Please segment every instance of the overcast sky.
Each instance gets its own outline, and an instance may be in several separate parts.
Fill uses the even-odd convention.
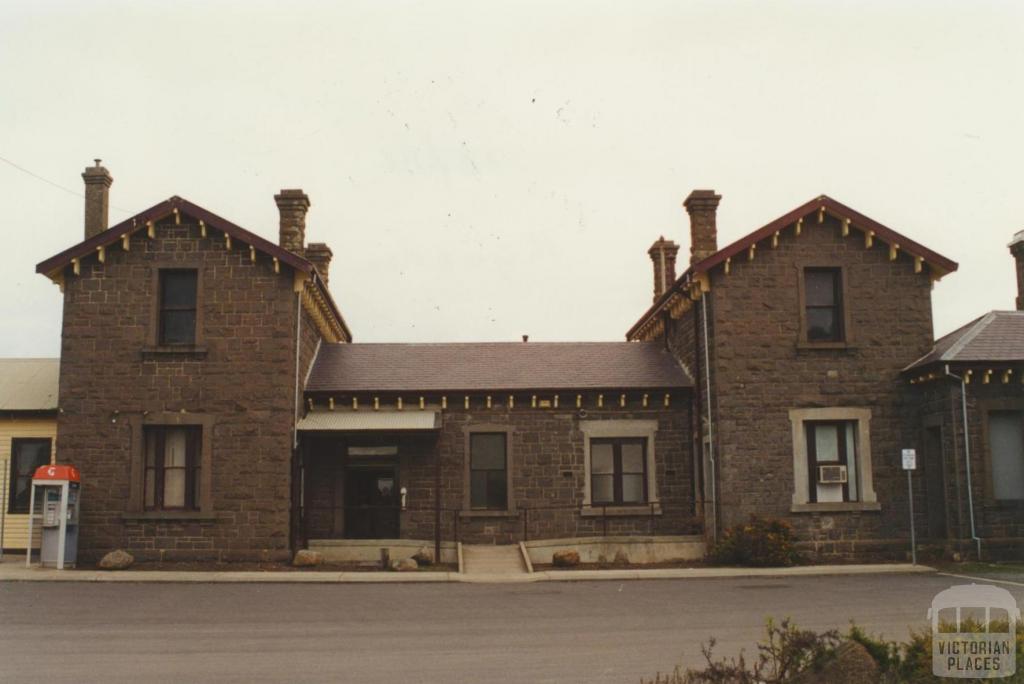
[[[1024,2],[856,2],[353,2],[53,2],[6,0],[0,6],[0,157],[78,194],[84,167],[100,156],[113,175],[111,224],[177,194],[276,242],[278,217],[272,194],[283,187],[301,187],[312,197],[306,238],[333,247],[332,291],[358,341],[519,340],[618,340],[650,303],[652,276],[646,249],[661,234],[689,248],[688,219],[680,204],[693,187],[711,188],[724,195],[718,212],[721,247],[824,192],[960,263],[932,292],[938,335],[990,309],[1013,309],[1014,279],[1007,243],[1024,222]],[[82,198],[0,162],[5,247],[0,279],[0,356],[59,354],[61,295],[33,266],[82,238]]]

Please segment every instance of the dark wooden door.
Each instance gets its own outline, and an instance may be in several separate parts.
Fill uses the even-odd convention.
[[[345,537],[357,539],[394,539],[399,537],[399,497],[396,467],[348,467],[345,472]]]
[[[928,537],[934,539],[945,539],[947,535],[947,517],[941,431],[940,426],[926,428],[925,437],[924,471],[926,490],[928,530]]]

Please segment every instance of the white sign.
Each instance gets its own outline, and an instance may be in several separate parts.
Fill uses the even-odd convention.
[[[902,466],[904,470],[916,470],[916,449],[902,449]]]

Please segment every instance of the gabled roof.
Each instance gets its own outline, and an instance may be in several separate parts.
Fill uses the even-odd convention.
[[[627,339],[634,339],[639,331],[655,316],[669,307],[671,301],[677,298],[712,269],[746,252],[763,240],[771,240],[784,229],[801,221],[811,214],[819,213],[840,219],[845,225],[890,245],[898,245],[901,251],[920,259],[930,267],[933,276],[937,279],[950,272],[957,271],[957,263],[929,249],[900,233],[825,195],[820,195],[700,261],[690,266],[676,281],[643,315],[626,334]]]
[[[0,358],[0,412],[15,411],[37,412],[54,411],[58,408],[59,358]]]
[[[57,281],[66,267],[80,259],[96,255],[101,248],[106,248],[141,230],[148,230],[152,225],[169,216],[188,215],[207,227],[228,235],[235,241],[249,245],[300,272],[309,274],[319,292],[349,339],[351,334],[337,306],[313,265],[310,261],[179,196],[171,197],[37,264],[35,271]]]
[[[904,372],[938,363],[979,362],[1002,363],[1024,361],[1024,311],[992,311],[978,318],[937,340],[931,351],[904,369]]]
[[[307,393],[331,393],[414,391],[428,392],[435,391],[641,389],[668,389],[692,387],[693,381],[662,344],[629,342],[587,342],[579,343],[511,342],[492,343],[378,344],[322,344],[306,386]]]

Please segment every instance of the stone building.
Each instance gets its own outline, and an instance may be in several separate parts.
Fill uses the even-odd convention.
[[[98,164],[86,170],[85,240],[37,266],[64,291],[57,453],[84,473],[81,552],[85,560],[120,546],[144,560],[279,560],[308,545],[350,560],[431,545],[442,558],[453,558],[455,543],[613,543],[659,558],[699,554],[702,541],[754,513],[791,520],[804,547],[822,559],[902,557],[908,547],[907,496],[899,452],[916,447],[925,457],[917,488],[928,542],[953,550],[967,546],[953,415],[939,410],[961,386],[933,378],[953,344],[932,340],[931,285],[958,265],[829,197],[820,196],[722,250],[717,245],[715,192],[695,190],[684,203],[692,221],[690,267],[676,276],[677,244],[662,237],[651,247],[655,301],[619,343],[356,344],[328,289],[331,249],[305,240],[309,199],[298,189],[275,195],[281,219],[278,242],[270,242],[182,198],[173,197],[110,228],[106,225],[110,174]],[[994,510],[978,514],[973,536],[999,538],[1007,549],[1021,536],[1021,509],[999,497]],[[1019,355],[979,360],[970,370],[986,377],[972,386],[1003,387],[1017,416],[1020,386],[1002,380],[1024,373]],[[973,474],[992,467],[1016,474],[1017,456],[986,457],[975,448]],[[940,425],[943,484],[933,484],[931,427]],[[996,444],[1012,444],[1015,434],[999,412]],[[973,423],[972,446],[991,428]],[[985,480],[975,476],[974,490],[984,502]]]

